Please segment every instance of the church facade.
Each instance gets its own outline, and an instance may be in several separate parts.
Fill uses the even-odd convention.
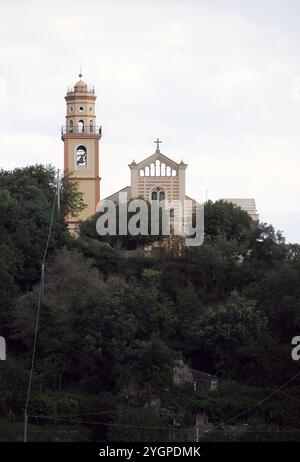
[[[158,138],[155,142],[157,145],[155,152],[143,160],[137,163],[133,160],[129,165],[131,181],[130,185],[106,198],[115,202],[119,201],[119,194],[127,194],[128,198],[142,198],[148,201],[157,200],[161,200],[173,201],[177,200],[182,201],[189,199],[186,195],[186,169],[188,165],[182,161],[178,163],[160,152],[159,143],[162,143]]]
[[[183,201],[185,198],[185,176],[187,165],[182,161],[178,163],[161,153],[159,147],[160,139],[156,140],[157,147],[155,153],[137,164],[134,160],[129,166],[131,173],[131,178],[130,195],[133,197],[142,197],[146,200],[178,200]]]

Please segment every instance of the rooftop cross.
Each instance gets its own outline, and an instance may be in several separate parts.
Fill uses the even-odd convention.
[[[79,77],[81,80],[82,76],[82,67],[80,64],[80,70]]]
[[[157,151],[159,151],[159,144],[163,141],[158,140],[160,139],[158,137],[156,141],[153,142],[157,144]]]

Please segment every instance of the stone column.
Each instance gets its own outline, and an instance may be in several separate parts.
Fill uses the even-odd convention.
[[[179,199],[181,202],[185,200],[186,193],[185,178],[186,169],[188,165],[181,161],[181,162],[178,167],[178,171],[179,191]]]
[[[133,159],[133,161],[130,165],[129,163],[129,167],[131,171],[131,194],[130,192],[131,197],[137,197],[138,195],[138,170],[136,162]]]

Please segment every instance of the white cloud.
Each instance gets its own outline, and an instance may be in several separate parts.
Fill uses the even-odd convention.
[[[60,152],[62,147],[59,139],[42,135],[34,134],[22,134],[14,133],[13,136],[9,135],[1,135],[1,168],[8,170],[15,168],[33,164],[42,163],[55,165],[62,170],[63,166],[63,157]]]

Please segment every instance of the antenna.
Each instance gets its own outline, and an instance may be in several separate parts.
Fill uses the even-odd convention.
[[[57,209],[59,213],[60,211],[60,183],[59,168],[57,171]]]

